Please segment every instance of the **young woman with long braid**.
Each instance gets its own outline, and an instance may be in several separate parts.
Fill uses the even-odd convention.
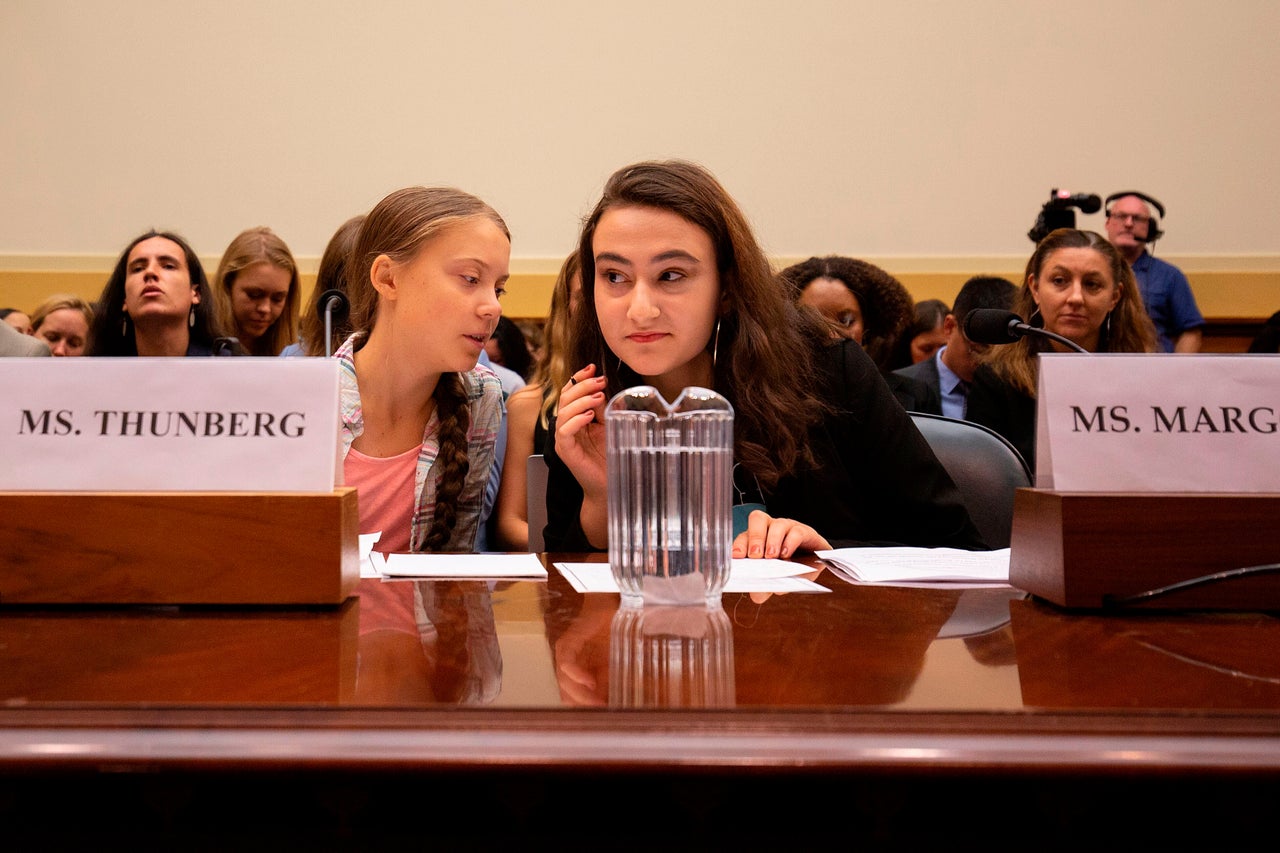
[[[334,355],[340,362],[342,436],[346,484],[358,488],[361,533],[381,532],[376,551],[473,551],[503,405],[501,385],[494,373],[476,363],[502,312],[499,300],[509,275],[510,235],[498,213],[476,197],[452,188],[411,187],[388,194],[366,217],[349,258],[347,274],[353,333]]]

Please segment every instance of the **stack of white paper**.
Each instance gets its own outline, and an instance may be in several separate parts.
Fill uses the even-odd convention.
[[[828,564],[836,574],[853,583],[916,586],[946,586],[951,587],[1008,586],[1010,549],[1006,548],[990,551],[971,551],[947,548],[890,547],[860,547],[819,551],[815,553]]]
[[[724,589],[725,593],[744,592],[808,592],[827,593],[828,589],[797,575],[816,571],[812,567],[785,560],[736,558],[731,561],[730,576]],[[619,589],[608,563],[584,563],[556,562],[555,566],[579,593],[618,593]]]

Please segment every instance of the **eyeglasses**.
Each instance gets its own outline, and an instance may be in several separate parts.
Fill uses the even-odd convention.
[[[1112,212],[1107,214],[1109,218],[1113,218],[1122,222],[1126,220],[1131,220],[1136,224],[1148,224],[1151,220],[1151,216],[1144,214]]]

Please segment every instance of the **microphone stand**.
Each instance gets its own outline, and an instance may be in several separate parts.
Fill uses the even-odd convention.
[[[324,325],[325,357],[330,357],[332,353],[332,331],[333,323],[335,316],[340,321],[346,317],[350,307],[348,299],[342,291],[335,289],[330,289],[322,294],[320,303],[323,307]]]
[[[1079,353],[1090,355],[1089,351],[1070,339],[1047,330],[1019,322],[1010,324],[1010,333],[1021,337],[1029,334],[1046,338],[1058,342]]]

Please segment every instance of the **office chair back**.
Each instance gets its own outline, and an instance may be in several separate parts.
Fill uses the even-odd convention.
[[[538,554],[544,550],[544,542],[543,533],[547,518],[546,495],[548,472],[547,462],[542,454],[533,454],[527,458],[527,480],[528,551]]]
[[[1015,491],[1020,487],[1031,487],[1032,480],[1029,468],[1016,448],[995,431],[976,423],[935,415],[913,412],[910,416],[958,487],[970,516],[982,537],[991,548],[1004,548],[1010,545]]]

